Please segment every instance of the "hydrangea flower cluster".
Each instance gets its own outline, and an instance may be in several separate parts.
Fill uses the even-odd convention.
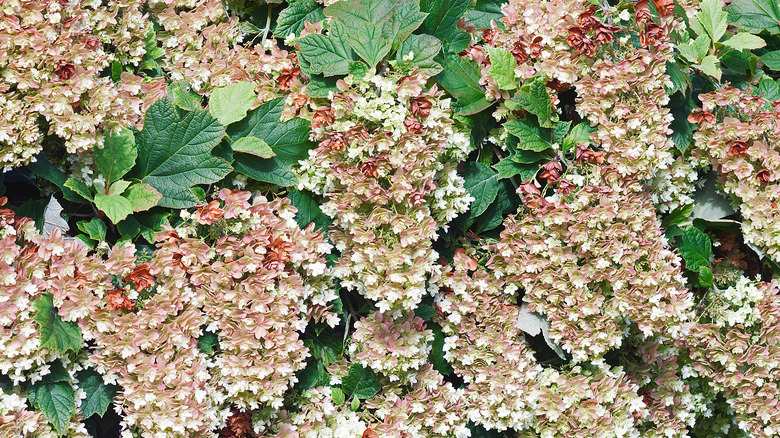
[[[92,340],[96,346],[88,360],[107,381],[123,387],[115,406],[124,413],[124,428],[139,427],[143,436],[204,435],[226,421],[231,405],[247,410],[262,405],[281,407],[283,393],[297,380],[294,373],[303,367],[308,353],[298,335],[312,318],[335,326],[339,318],[327,309],[336,296],[331,287],[330,276],[324,274],[325,256],[330,250],[321,233],[300,229],[293,218],[296,210],[285,200],[249,202],[250,194],[222,189],[218,200],[203,206],[193,213],[190,225],[158,234],[158,249],[148,263],[137,265],[134,246],[115,247],[105,259],[87,254],[87,248],[67,241],[56,231],[48,239],[28,229],[19,232],[5,224],[3,244],[11,260],[3,259],[4,282],[12,293],[2,308],[3,343],[15,343],[3,349],[3,372],[22,381],[33,378],[28,370],[37,365],[39,375],[56,354],[41,350],[29,303],[44,290],[52,293],[62,319],[79,323],[85,340]],[[206,331],[214,333],[219,341],[207,349],[198,346]],[[193,232],[205,238],[186,237]]]
[[[764,249],[775,261],[780,261],[780,174],[780,101],[768,102],[762,97],[753,95],[733,87],[726,87],[718,91],[701,95],[702,108],[690,116],[690,121],[699,123],[699,130],[694,134],[695,146],[693,156],[705,165],[709,164],[718,171],[724,190],[739,202],[739,211],[743,217],[742,228],[746,241]]]
[[[62,139],[69,153],[87,150],[102,143],[103,133],[118,130],[128,125],[140,126],[144,112],[165,87],[162,79],[146,80],[124,71],[116,84],[100,73],[117,57],[106,50],[104,43],[112,42],[126,57],[138,60],[144,53],[143,37],[151,25],[143,16],[136,4],[124,5],[114,2],[106,6],[97,2],[19,1],[4,2],[0,9],[0,132],[0,164],[6,169],[28,163],[41,149],[42,132],[37,119],[42,115],[48,125],[48,132]]]
[[[718,394],[723,396],[734,413],[734,421],[739,430],[752,437],[771,437],[780,435],[780,403],[778,399],[780,380],[780,290],[776,282],[761,283],[742,277],[735,286],[723,291],[712,289],[707,296],[707,306],[702,315],[702,320],[691,329],[691,335],[678,343],[686,347],[690,363],[687,373],[691,380],[702,380]],[[731,425],[724,421],[722,432],[727,432]]]
[[[207,96],[213,88],[240,81],[254,82],[258,96],[257,105],[302,86],[298,78],[299,70],[293,66],[293,55],[278,48],[274,40],[266,40],[263,45],[245,47],[238,44],[243,37],[235,20],[227,20],[221,0],[197,1],[132,0],[123,2],[74,2],[15,0],[0,6],[0,144],[0,163],[6,170],[29,162],[41,151],[42,127],[48,126],[48,133],[61,138],[69,154],[87,151],[102,144],[104,134],[129,126],[141,127],[145,110],[164,93],[166,85],[163,77],[147,77],[143,70],[148,70],[151,55],[155,58],[155,66],[173,79],[186,81],[195,91]],[[113,62],[126,67],[115,81],[103,72],[116,68]],[[152,20],[160,26],[160,31],[155,33]],[[38,123],[39,115],[46,120],[45,126]]]
[[[388,377],[392,381],[415,382],[417,371],[427,362],[431,347],[430,343],[433,339],[433,333],[425,328],[424,321],[410,312],[404,317],[394,320],[391,315],[376,311],[372,317],[364,318],[356,322],[349,351],[352,360]]]
[[[645,335],[663,334],[676,338],[683,333],[682,323],[691,318],[692,298],[684,286],[679,257],[668,248],[654,209],[638,183],[621,178],[615,169],[607,167],[601,169],[600,181],[580,187],[567,196],[557,195],[550,200],[533,193],[526,195],[527,214],[509,217],[489,265],[497,276],[505,279],[511,287],[522,289],[529,310],[545,315],[550,321],[550,336],[572,355],[575,362],[600,359],[609,351],[622,345],[630,323],[635,323]]]
[[[373,76],[361,81],[348,77],[349,82],[339,81],[342,92],[332,95],[330,106],[318,108],[312,117],[312,133],[319,144],[297,168],[299,187],[325,196],[328,200],[321,209],[335,220],[329,236],[341,254],[334,271],[343,286],[355,290],[376,302],[381,311],[416,308],[424,292],[427,276],[436,269],[437,254],[431,246],[439,228],[467,209],[472,199],[463,187],[462,178],[456,174],[456,163],[465,158],[471,148],[468,137],[460,134],[449,116],[449,99],[443,99],[435,86],[424,92],[425,73],[407,76]]]

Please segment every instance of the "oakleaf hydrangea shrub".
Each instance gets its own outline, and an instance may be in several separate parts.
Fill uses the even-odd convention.
[[[0,5],[0,248],[0,437],[414,438],[767,437],[780,436],[777,190],[780,89],[780,12],[766,0],[618,0],[607,2],[576,0],[441,1],[419,0],[302,0],[274,2],[167,0],[136,0],[119,2],[7,1]]]

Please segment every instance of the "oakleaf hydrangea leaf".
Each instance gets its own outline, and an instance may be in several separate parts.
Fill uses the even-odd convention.
[[[249,82],[237,82],[214,90],[209,100],[209,111],[213,117],[217,119],[224,127],[242,119],[246,116],[248,110],[254,104],[256,97],[254,90],[254,84]]]
[[[498,173],[485,164],[474,162],[467,162],[465,167],[464,178],[464,187],[475,200],[471,206],[471,215],[476,217],[482,214],[495,199],[498,193],[499,187],[498,181],[499,177]]]
[[[424,71],[432,75],[435,75],[442,71],[442,66],[434,60],[435,56],[442,50],[442,43],[435,37],[428,35],[410,35],[400,46],[396,54],[396,61],[400,63],[404,63],[404,58],[411,53],[411,60],[407,61],[410,64],[417,67],[419,71]]]
[[[523,109],[537,116],[540,126],[548,128],[553,127],[551,118],[552,108],[550,97],[542,80],[537,79],[530,84],[522,87],[519,92],[515,94],[515,99]]]
[[[370,398],[378,394],[382,387],[374,371],[370,368],[365,368],[359,364],[353,364],[350,368],[349,372],[346,376],[342,378],[342,389],[345,394],[347,399],[351,399],[355,396],[361,399],[365,399]]]
[[[253,136],[241,137],[230,146],[234,152],[239,152],[257,156],[261,158],[270,158],[276,155],[267,143],[261,139]]]
[[[137,162],[132,175],[155,188],[163,196],[157,205],[170,208],[184,208],[194,206],[199,201],[189,189],[196,184],[209,184],[218,181],[226,176],[233,169],[225,160],[212,156],[211,151],[225,135],[223,126],[206,111],[196,111],[186,114],[181,120],[177,115],[171,102],[164,98],[152,105],[147,112],[143,129],[136,137],[139,153]]]
[[[135,139],[132,132],[128,129],[124,129],[118,133],[106,135],[103,148],[94,148],[95,162],[99,170],[104,177],[108,185],[121,178],[131,170],[135,163],[137,156],[137,151],[135,145]]]
[[[62,433],[76,413],[75,398],[75,393],[71,384],[67,382],[45,383],[41,382],[31,385],[28,393],[28,397],[31,403],[39,410],[43,413],[46,418],[58,433]]]
[[[40,333],[41,347],[46,348],[64,353],[70,350],[77,353],[81,348],[83,343],[81,329],[73,322],[66,322],[62,320],[53,304],[53,295],[50,293],[46,293],[36,300],[32,305],[37,310],[34,320],[40,325]]]
[[[101,375],[92,369],[86,369],[77,374],[79,388],[84,391],[86,397],[81,404],[81,411],[84,419],[88,418],[94,414],[102,417],[105,413],[117,394],[118,387],[115,385],[109,385],[105,383]]]
[[[502,48],[494,47],[488,47],[488,52],[491,64],[489,71],[490,77],[494,79],[501,90],[512,90],[517,88],[516,80],[514,70],[518,65],[512,54]]]
[[[96,207],[106,215],[113,223],[117,223],[123,220],[133,212],[133,206],[129,200],[119,194],[113,194],[109,195],[101,193],[96,193],[94,199]]]

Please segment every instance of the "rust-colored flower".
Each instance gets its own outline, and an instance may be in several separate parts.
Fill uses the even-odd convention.
[[[765,185],[771,182],[771,175],[768,169],[761,169],[756,175],[757,180],[762,184]]]
[[[154,283],[154,278],[150,272],[148,264],[143,264],[135,267],[131,273],[124,277],[124,281],[131,281],[134,285],[136,291],[140,291],[145,288],[151,287]]]
[[[580,27],[577,26],[569,28],[569,35],[566,41],[580,53],[589,56],[593,56],[595,53],[595,46],[592,40],[586,36],[584,30]]]
[[[75,72],[75,67],[72,63],[62,60],[57,61],[54,71],[57,75],[60,80],[67,80],[72,77]]]
[[[546,83],[545,85],[550,88],[554,90],[559,92],[561,91],[565,91],[571,88],[571,84],[567,83],[563,83],[559,81],[560,80],[554,78]]]
[[[378,434],[370,428],[368,428],[363,432],[362,437],[363,438],[380,438]]]
[[[363,174],[368,177],[372,177],[376,178],[378,174],[377,171],[378,165],[378,161],[376,157],[371,157],[366,160],[360,165],[360,169]]]
[[[281,70],[280,76],[278,77],[279,87],[282,90],[286,90],[290,88],[291,84],[297,77],[301,72],[301,68],[294,67],[290,69],[285,69]]]
[[[652,0],[654,5],[660,16],[665,16],[673,14],[674,9],[675,5],[674,0]]]
[[[423,96],[424,97],[415,98],[410,101],[410,111],[412,115],[416,117],[427,118],[430,113],[430,109],[432,108],[432,104],[428,98]]]
[[[585,32],[589,31],[596,26],[600,24],[600,21],[594,15],[597,9],[596,6],[591,6],[587,11],[580,14],[578,18],[578,22]]]
[[[727,152],[727,157],[742,157],[746,156],[747,150],[750,146],[747,142],[743,141],[733,141],[730,146]]]
[[[573,183],[567,180],[563,179],[561,179],[559,183],[559,185],[556,191],[557,193],[563,195],[561,196],[566,196],[570,194],[571,194],[575,187]]]
[[[421,133],[423,128],[422,123],[415,118],[411,116],[407,116],[404,121],[404,125],[409,133],[417,134]]]
[[[546,179],[548,183],[553,184],[558,183],[560,175],[562,171],[562,165],[556,161],[551,161],[542,165],[542,170],[538,177]]]
[[[348,145],[345,137],[344,133],[340,132],[332,132],[327,134],[328,138],[327,138],[321,142],[321,146],[328,149],[335,151],[344,151]]]
[[[81,41],[85,46],[86,47],[91,50],[96,50],[101,44],[100,40],[97,37],[93,36],[86,36],[81,39]]]
[[[594,28],[594,38],[597,44],[603,45],[614,41],[614,33],[620,29],[615,26],[598,23]]]
[[[527,195],[540,196],[541,192],[532,179],[530,179],[524,183],[520,184],[516,191],[517,195]]]
[[[293,99],[293,103],[296,109],[296,114],[298,114],[299,113],[301,108],[303,108],[309,100],[309,96],[306,95],[301,93],[298,93]]]
[[[231,412],[231,416],[226,419],[226,426],[219,431],[219,438],[248,438],[253,437],[251,421],[251,415],[247,412],[240,411],[234,408]]]
[[[125,294],[123,290],[111,290],[106,293],[105,299],[107,308],[112,311],[116,311],[121,309],[130,310],[134,309],[135,305],[134,301],[128,298]]]
[[[539,36],[533,39],[531,44],[529,48],[530,55],[531,57],[538,58],[542,56],[542,47],[540,43],[542,42],[543,38]]]
[[[517,41],[513,44],[513,48],[510,52],[513,56],[518,64],[524,63],[530,59],[528,54],[526,51],[526,47],[521,41]]]
[[[454,260],[457,262],[462,261],[465,263],[467,270],[472,271],[476,270],[478,267],[478,261],[473,257],[467,254],[466,250],[463,248],[457,248],[454,254]]]
[[[699,108],[695,108],[692,112],[687,118],[687,122],[695,124],[702,124],[702,122],[709,124],[710,123],[715,123],[716,119],[712,113],[704,111]]]
[[[167,225],[163,225],[163,231],[157,232],[155,236],[155,240],[164,243],[176,243],[180,241],[180,237],[175,229]]]
[[[586,162],[599,165],[604,164],[605,160],[604,151],[594,151],[587,147],[588,146],[582,147],[578,146],[576,151],[575,156],[576,161],[581,162]]]
[[[196,211],[194,215],[198,222],[203,225],[209,225],[223,216],[224,210],[220,208],[220,204],[218,200],[214,200],[201,207]]]
[[[327,125],[331,124],[334,120],[334,114],[331,107],[319,107],[315,112],[313,116],[311,125],[312,129],[316,128],[323,125]]]
[[[639,25],[645,23],[651,19],[651,11],[649,7],[648,0],[641,0],[634,5],[635,14],[636,22]]]
[[[640,44],[645,48],[656,45],[664,39],[665,35],[664,29],[657,24],[653,22],[648,22],[645,26],[644,32],[640,32]]]
[[[485,42],[489,45],[493,45],[493,43],[495,39],[495,31],[491,29],[482,29],[482,37]]]

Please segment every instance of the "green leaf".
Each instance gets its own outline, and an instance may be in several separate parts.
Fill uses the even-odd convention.
[[[57,359],[50,363],[49,373],[43,376],[39,382],[43,384],[46,384],[62,382],[72,382],[72,377],[64,366],[61,360]]]
[[[104,222],[97,218],[94,218],[89,221],[79,221],[76,226],[83,232],[87,234],[89,238],[98,241],[105,241],[107,229],[107,227]]]
[[[69,178],[64,182],[64,187],[68,188],[83,198],[87,200],[92,201],[93,197],[92,191],[83,181],[73,178]]]
[[[428,35],[410,35],[400,46],[396,54],[396,61],[403,64],[403,57],[411,53],[413,54],[411,61],[405,61],[416,67],[421,71],[424,71],[432,75],[435,75],[442,71],[443,67],[433,59],[440,53],[443,44],[435,37]]]
[[[35,157],[37,161],[29,163],[26,167],[37,176],[53,183],[63,191],[63,197],[70,202],[83,203],[90,201],[92,196],[86,199],[74,191],[65,184],[69,178],[66,174],[54,166],[42,152]]]
[[[209,113],[220,122],[223,126],[227,126],[244,118],[257,97],[254,91],[254,83],[243,81],[241,82],[233,83],[223,87],[215,89],[212,93],[209,100]]]
[[[309,349],[313,358],[322,361],[323,365],[327,366],[336,361],[342,356],[344,351],[343,342],[343,337],[334,330],[330,328],[326,328],[322,332],[315,336],[307,333],[307,337],[304,341],[304,345]]]
[[[159,213],[157,212],[142,212],[128,217],[117,225],[117,229],[123,237],[134,238],[140,234],[148,243],[154,243],[154,233],[163,229],[163,225],[170,225],[167,220],[170,213],[166,212]]]
[[[333,387],[335,388],[331,388],[331,395],[333,403],[337,406],[338,406],[344,403],[346,399],[344,392],[339,388],[337,387]]]
[[[190,90],[190,87],[188,83],[184,81],[175,81],[168,86],[167,90],[167,94],[172,103],[176,106],[187,111],[194,111],[202,109],[201,103],[202,97],[196,93]]]
[[[491,19],[498,27],[503,28],[503,23],[499,20],[505,16],[501,8],[506,2],[502,0],[477,0],[473,10],[468,11],[464,16],[469,20],[469,24],[473,25],[478,29],[491,29]]]
[[[368,74],[369,68],[367,64],[361,61],[349,62],[348,73],[359,79],[364,77]]]
[[[123,220],[133,212],[133,206],[129,200],[118,194],[112,195],[108,195],[101,193],[96,193],[94,200],[96,206],[100,211],[104,212],[109,219],[115,224]]]
[[[522,164],[515,161],[510,158],[505,158],[492,167],[498,171],[498,179],[502,179],[514,177],[516,175],[520,175],[522,182],[532,177],[536,174],[539,169],[539,166],[534,164]]]
[[[703,287],[711,286],[712,282],[712,273],[710,269],[710,256],[712,252],[711,240],[707,234],[694,227],[688,227],[680,237],[681,241],[678,249],[686,264],[688,270],[699,274],[699,285]]]
[[[81,349],[83,342],[81,331],[77,324],[73,322],[66,322],[62,320],[53,304],[53,295],[50,293],[45,293],[32,304],[36,311],[34,319],[40,326],[40,333],[41,347],[64,353],[70,350],[76,353]]]
[[[445,338],[446,337],[438,325],[429,323],[427,327],[433,331],[434,338],[431,344],[432,346],[428,360],[432,364],[434,369],[446,376],[452,374],[454,370],[444,357],[444,352],[443,350]]]
[[[382,387],[376,375],[373,370],[369,368],[365,368],[359,364],[353,364],[350,368],[349,372],[346,376],[342,378],[342,388],[347,399],[352,399],[354,395],[361,399],[365,399],[370,398],[378,394]]]
[[[300,391],[316,387],[329,385],[330,379],[329,375],[322,362],[323,361],[316,360],[309,358],[306,363],[307,363],[306,367],[295,374],[299,382],[296,386]]]
[[[78,385],[80,389],[84,391],[86,397],[81,404],[81,410],[84,420],[95,414],[101,417],[104,415],[116,396],[119,387],[115,385],[106,384],[100,374],[92,369],[86,369],[77,373]]]
[[[215,350],[219,345],[219,338],[218,334],[207,330],[203,330],[202,335],[198,339],[197,346],[199,350],[205,354],[210,355],[214,354]]]
[[[31,385],[27,395],[31,403],[39,410],[43,413],[46,418],[59,434],[65,431],[70,421],[75,415],[76,411],[74,390],[70,383],[61,382],[55,383],[46,383],[38,382],[35,384]]]
[[[738,50],[751,50],[761,48],[766,46],[766,42],[761,38],[750,33],[740,32],[722,43],[726,46]]]
[[[157,205],[162,196],[155,188],[148,184],[144,183],[140,183],[130,186],[126,193],[124,193],[124,197],[130,202],[133,212],[145,211]]]
[[[389,19],[390,27],[393,36],[392,51],[398,50],[401,45],[410,35],[414,31],[421,26],[427,15],[420,10],[419,0],[401,0],[392,2],[393,6],[392,14]]]
[[[724,11],[720,0],[703,0],[700,4],[701,10],[694,20],[699,22],[701,27],[713,42],[718,42],[725,33],[728,25],[728,14]]]
[[[328,98],[330,92],[336,93],[340,92],[336,86],[336,78],[326,78],[319,75],[311,75],[309,84],[306,87],[305,93],[313,98]]]
[[[492,47],[488,47],[488,52],[491,65],[488,72],[490,77],[494,79],[501,90],[513,90],[517,88],[514,70],[518,65],[512,54],[502,48]]]
[[[360,401],[356,394],[354,395],[350,404],[350,409],[354,412],[355,412],[359,409],[360,403]]]
[[[498,173],[485,164],[474,162],[467,162],[465,166],[464,175],[464,187],[475,199],[471,206],[471,215],[476,217],[482,214],[493,201],[495,199],[499,189],[498,181],[499,177]]]
[[[332,224],[332,220],[321,211],[319,202],[307,192],[302,192],[292,187],[286,196],[291,200],[291,204],[297,208],[296,221],[302,229],[308,226],[309,224],[314,223],[316,229],[323,231],[327,231],[329,226]]]
[[[515,94],[514,98],[520,105],[525,110],[537,116],[540,126],[548,128],[554,127],[551,120],[552,108],[550,97],[542,80],[538,79],[528,85],[523,86],[518,93]]]
[[[270,158],[276,155],[267,143],[262,139],[252,136],[245,137],[241,137],[231,144],[231,148],[234,152],[245,153],[262,158]]]
[[[761,56],[760,58],[765,65],[772,70],[776,71],[780,71],[780,50],[776,50],[774,51],[768,52]]]
[[[760,33],[765,30],[772,35],[780,34],[780,5],[774,0],[733,0],[726,10],[732,23],[738,27],[749,32],[756,34]]]
[[[119,82],[121,79],[121,75],[123,71],[123,67],[121,63],[117,61],[112,61],[111,66],[111,77],[114,83],[115,82]]]
[[[304,28],[306,22],[312,23],[316,23],[325,19],[323,12],[323,8],[316,2],[312,0],[299,0],[291,3],[288,7],[281,11],[277,19],[276,27],[273,32],[274,38],[283,40],[291,34],[299,36]]]
[[[109,195],[120,195],[130,186],[131,182],[124,180],[119,180],[110,185],[106,194]]]
[[[162,196],[158,204],[163,207],[174,208],[188,208],[199,202],[189,189],[194,185],[199,184],[211,184],[225,177],[233,169],[226,161],[211,155],[211,151],[219,142],[225,134],[224,128],[206,111],[196,111],[189,113],[183,118],[178,117],[171,102],[167,99],[160,99],[150,107],[146,114],[143,130],[138,134],[136,139],[139,152],[138,159],[132,175],[155,188]]]
[[[467,34],[457,28],[457,23],[466,12],[471,4],[471,0],[422,0],[420,6],[421,10],[428,13],[420,29],[424,33],[432,35],[451,46],[451,50],[456,53],[460,52],[468,46],[470,38]]]
[[[103,148],[94,148],[95,162],[98,169],[105,178],[107,186],[121,178],[131,170],[135,163],[137,155],[137,151],[135,147],[135,139],[133,133],[128,129],[124,129],[118,133],[106,135]]]
[[[536,126],[526,119],[517,119],[508,122],[504,125],[510,134],[514,135],[519,139],[518,148],[541,152],[551,147],[548,137],[542,130],[542,128]]]
[[[719,62],[718,58],[712,55],[708,55],[704,57],[699,65],[694,66],[704,73],[713,77],[720,81],[722,72],[719,66]]]
[[[532,151],[521,149],[517,149],[512,152],[508,159],[516,163],[523,164],[530,164],[537,163],[541,161],[548,161],[552,159],[553,155],[550,150],[539,152]],[[516,137],[512,136],[508,138],[514,138],[516,141]]]
[[[696,106],[692,97],[679,93],[671,96],[670,101],[668,105],[674,118],[670,126],[673,132],[671,137],[675,145],[680,152],[685,152],[693,139],[694,126],[687,120],[688,116]]]
[[[479,82],[481,75],[479,68],[476,63],[469,59],[462,58],[456,53],[449,51],[445,51],[445,55],[440,59],[444,70],[436,76],[436,79],[442,87],[456,99],[458,106],[457,113],[460,115],[470,115],[475,114],[491,106],[491,102],[486,101],[484,90],[480,87]]]
[[[770,101],[780,100],[780,82],[772,80],[773,79],[767,77],[763,77],[759,84],[758,90],[761,96]]]
[[[268,182],[282,186],[293,186],[297,181],[290,167],[308,156],[308,152],[314,145],[309,139],[309,122],[299,118],[295,118],[284,122],[280,122],[281,114],[285,105],[283,97],[268,102],[253,110],[246,119],[233,125],[228,129],[227,134],[234,142],[243,137],[253,136],[265,141],[276,155],[269,160],[246,154],[236,154],[235,159],[235,166],[236,170],[256,180]]]
[[[393,2],[386,0],[348,0],[334,3],[324,9],[324,16],[331,17],[339,21],[349,29],[355,29],[361,24],[367,23],[372,24],[379,24],[389,19],[393,9]]]
[[[300,50],[299,55],[309,66],[309,71],[314,74],[322,74],[326,76],[347,75],[349,63],[356,60],[354,53],[347,43],[348,38],[342,38],[341,33],[337,30],[340,26],[332,26],[330,34],[328,36],[316,34],[309,35],[296,41]]]
[[[392,39],[384,29],[380,26],[369,23],[361,23],[353,32],[349,37],[348,42],[350,46],[360,58],[366,61],[370,69],[374,69],[376,65],[388,55],[392,46]]]
[[[672,87],[667,89],[667,94],[672,95],[678,91],[685,94],[691,86],[691,82],[690,78],[682,69],[679,62],[675,61],[668,61],[666,64],[666,72],[672,83]],[[691,62],[699,62],[695,60]],[[678,45],[679,48],[682,45]]]

